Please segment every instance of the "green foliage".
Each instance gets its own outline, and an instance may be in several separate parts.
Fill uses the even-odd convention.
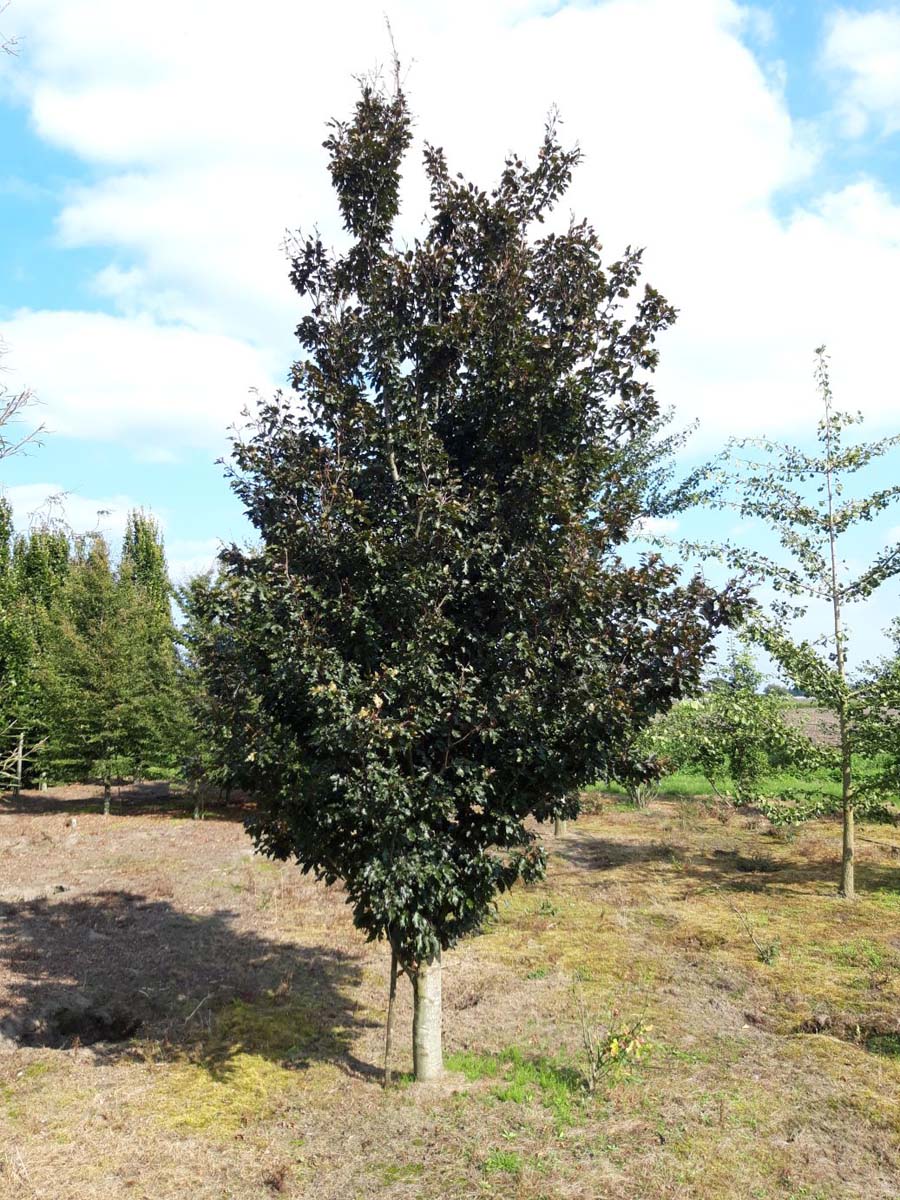
[[[365,85],[351,122],[334,124],[326,145],[350,248],[335,255],[314,235],[300,241],[291,277],[307,307],[297,331],[303,354],[292,375],[298,403],[280,395],[260,404],[254,433],[234,448],[233,485],[260,537],[259,548],[223,553],[224,579],[197,588],[189,651],[215,700],[224,770],[255,793],[259,808],[250,828],[261,851],[299,864],[328,882],[343,879],[356,922],[371,938],[388,936],[405,966],[420,963],[482,925],[498,893],[543,871],[543,855],[528,820],[575,816],[579,787],[614,770],[638,730],[699,680],[715,627],[735,615],[737,604],[650,555],[628,566],[617,551],[647,509],[646,436],[658,423],[658,406],[646,376],[657,364],[656,338],[673,320],[673,309],[649,286],[638,293],[639,252],[604,266],[596,233],[584,222],[541,236],[541,223],[564,194],[579,154],[562,148],[551,121],[533,168],[513,156],[490,193],[453,177],[439,148],[423,153],[432,209],[426,230],[412,244],[394,244],[392,228],[399,206],[401,160],[412,136],[405,98]]]
[[[770,805],[764,798],[765,786],[775,769],[814,770],[819,764],[819,755],[808,739],[789,726],[783,719],[783,700],[775,694],[758,692],[761,679],[748,653],[732,650],[728,674],[721,678],[721,684],[698,699],[682,701],[653,726],[654,747],[664,762],[680,771],[699,770],[719,797],[741,804]]]
[[[252,790],[255,776],[256,747],[260,738],[260,711],[252,693],[253,683],[239,631],[227,628],[222,619],[223,606],[232,607],[226,599],[235,588],[226,575],[209,573],[192,578],[177,594],[184,617],[179,639],[185,654],[180,663],[180,685],[188,719],[182,746],[182,772],[199,799],[211,791],[226,795],[235,786]]]
[[[851,713],[854,748],[870,760],[873,768],[861,777],[857,776],[857,803],[874,817],[896,819],[896,811],[900,801],[900,617],[892,625],[894,653],[868,668],[854,695]]]
[[[178,694],[174,632],[169,602],[171,594],[159,532],[151,518],[137,512],[130,515],[119,569],[113,568],[108,545],[98,533],[78,539],[50,524],[13,539],[7,512],[3,525],[0,585],[4,599],[0,621],[0,658],[3,666],[0,714],[41,748],[29,758],[30,779],[45,771],[51,780],[74,781],[96,778],[109,782],[116,776],[141,776],[153,771],[171,775],[177,766],[185,719]]]

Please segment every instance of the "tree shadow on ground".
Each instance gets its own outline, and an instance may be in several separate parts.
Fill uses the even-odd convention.
[[[551,848],[552,852],[571,865],[587,871],[603,872],[625,867],[630,868],[644,864],[672,862],[678,858],[679,848],[669,843],[656,841],[641,842],[629,841],[618,841],[573,830],[564,838],[555,840]]]
[[[837,858],[827,856],[791,855],[777,854],[761,840],[758,848],[747,852],[726,848],[697,851],[676,843],[623,841],[573,831],[567,838],[556,842],[551,849],[566,862],[586,871],[605,872],[625,870],[631,878],[659,879],[659,864],[671,864],[679,878],[726,890],[784,894],[800,892],[812,886],[837,882],[840,865]],[[856,885],[858,893],[900,891],[900,865],[891,866],[858,859],[856,865]]]
[[[125,891],[110,891],[69,899],[63,896],[0,906],[0,1044],[62,1048],[90,1044],[101,1059],[132,1057],[152,1043],[154,1057],[180,1059],[187,1055],[216,1075],[226,1074],[235,1055],[249,1052],[302,1069],[314,1060],[330,1060],[354,1074],[373,1074],[375,1069],[348,1054],[356,1033],[367,1023],[358,1019],[353,994],[362,979],[360,959],[338,949],[289,945],[236,928],[233,913],[194,914],[177,909],[172,903]]]
[[[0,815],[36,815],[57,814],[70,815],[101,814],[104,807],[104,793],[102,785],[71,785],[47,790],[24,790],[17,795],[10,793],[0,795]],[[147,781],[112,786],[110,812],[113,817],[126,816],[167,815],[180,818],[193,817],[195,803],[188,791],[165,781]],[[242,821],[254,810],[253,802],[242,793],[234,792],[227,799],[207,798],[203,810],[203,819]]]

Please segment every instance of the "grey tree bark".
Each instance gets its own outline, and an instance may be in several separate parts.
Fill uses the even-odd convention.
[[[443,1073],[442,1040],[441,956],[439,951],[429,962],[420,963],[412,978],[414,997],[413,1046],[415,1078],[417,1082],[427,1082],[438,1078]]]

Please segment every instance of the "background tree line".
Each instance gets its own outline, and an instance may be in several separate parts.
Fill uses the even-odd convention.
[[[153,518],[141,512],[130,513],[117,562],[106,539],[99,531],[80,536],[52,521],[15,535],[9,503],[0,499],[0,726],[7,741],[22,734],[26,748],[25,783],[60,783],[99,780],[108,785],[116,778],[176,777],[182,773],[186,732],[185,672],[180,666],[172,608],[173,589],[168,575],[160,532]]]

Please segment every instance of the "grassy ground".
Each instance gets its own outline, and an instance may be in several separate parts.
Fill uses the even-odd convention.
[[[801,776],[783,772],[770,775],[763,780],[760,787],[760,796],[776,798],[795,792],[810,792],[820,795],[830,796],[837,800],[841,798],[841,784],[824,771]],[[705,776],[684,771],[663,776],[660,782],[660,797],[706,797],[714,795],[714,788]],[[868,763],[856,761],[854,765],[854,778],[860,779],[871,773],[873,769]],[[603,789],[613,795],[624,795],[624,789],[615,783],[602,784]],[[733,785],[730,779],[724,779],[721,786],[727,792],[733,792]]]
[[[161,813],[69,818],[66,804],[43,816],[0,808],[0,1027],[36,1044],[0,1043],[0,1197],[258,1200],[267,1196],[339,1198],[637,1198],[826,1200],[900,1198],[900,856],[900,831],[877,828],[859,850],[859,901],[849,906],[834,894],[840,830],[822,823],[781,842],[747,814],[719,819],[691,800],[659,802],[641,814],[610,803],[549,845],[552,860],[546,883],[505,896],[488,931],[445,956],[445,1039],[450,1075],[440,1088],[420,1089],[404,1080],[386,1095],[378,1083],[387,973],[384,948],[366,945],[351,925],[340,893],[252,855],[239,822],[213,819],[197,823]],[[646,1062],[587,1096],[582,1086],[582,1007],[600,1032],[643,1018],[655,1045]],[[50,1014],[83,1010],[87,1002],[122,1033],[142,1022],[129,1040],[85,1046],[51,1036]],[[408,995],[402,994],[395,1066],[408,1068]]]

